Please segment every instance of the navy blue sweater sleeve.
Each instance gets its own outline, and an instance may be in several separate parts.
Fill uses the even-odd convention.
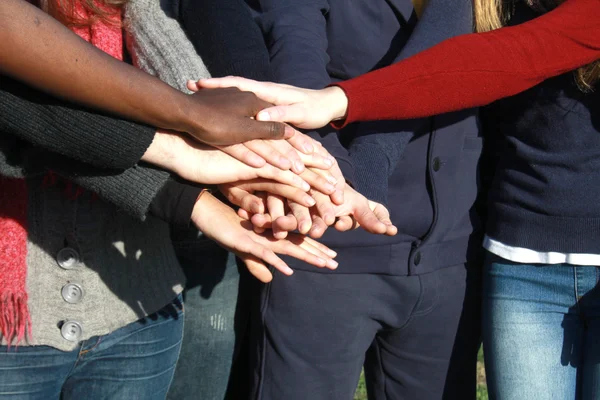
[[[235,75],[262,81],[270,81],[274,80],[270,66],[269,55],[266,49],[261,31],[254,20],[251,13],[244,0],[180,0],[179,20],[189,39],[207,67],[212,76],[219,77],[230,75]]]
[[[387,203],[387,180],[400,160],[406,146],[415,133],[424,132],[430,124],[429,119],[417,119],[419,120],[389,121],[361,124],[357,125],[357,134],[350,145],[349,150],[356,172],[356,185],[359,190],[370,195],[371,199]],[[428,5],[408,41],[394,61],[398,62],[429,48],[451,37],[472,32],[472,0],[430,0]],[[383,153],[387,157],[380,157]]]
[[[277,82],[290,84],[302,87],[318,89],[325,87],[332,82],[327,70],[329,59],[327,48],[326,16],[329,11],[329,4],[327,0],[249,0],[248,3],[254,11],[258,25],[262,31],[269,55],[273,74]],[[340,142],[335,131],[327,127],[317,131],[313,131],[306,133],[322,143],[325,148],[336,158],[343,174],[347,181],[354,183],[354,169],[346,148]]]

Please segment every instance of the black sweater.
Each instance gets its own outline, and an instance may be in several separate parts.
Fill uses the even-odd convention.
[[[489,236],[506,244],[544,252],[551,251],[566,253],[589,253],[600,254],[600,149],[600,92],[584,93],[577,88],[572,72],[548,80],[525,92],[498,102],[488,107],[485,114],[487,127],[494,130],[489,132],[498,139],[496,151],[499,158],[489,196],[489,209],[487,232]],[[512,23],[516,24],[535,17],[535,13],[522,5],[517,8]]]

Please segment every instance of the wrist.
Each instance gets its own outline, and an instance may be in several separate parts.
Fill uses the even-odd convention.
[[[345,119],[347,114],[348,104],[348,99],[344,91],[341,87],[337,86],[330,86],[324,89],[324,103],[328,105],[331,109],[331,121],[335,121]]]
[[[144,154],[141,159],[143,161],[178,174],[176,161],[177,161],[176,152],[177,154],[176,148],[179,144],[177,143],[183,140],[179,135],[162,131],[157,131],[152,142]]]
[[[202,190],[197,199],[192,210],[191,220],[198,229],[202,231],[206,223],[210,223],[207,219],[210,213],[207,210],[212,201],[216,200],[208,190]]]

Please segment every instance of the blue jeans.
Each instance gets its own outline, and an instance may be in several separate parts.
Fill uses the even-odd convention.
[[[598,284],[600,273],[597,267],[567,265],[528,265],[512,262],[488,253],[485,264],[483,292],[483,336],[486,370],[490,399],[512,400],[575,399],[590,400],[600,398],[600,290]]]
[[[167,399],[178,400],[196,399],[209,400],[222,400],[227,396],[233,399],[240,399],[248,393],[246,381],[248,361],[239,357],[240,350],[246,331],[249,306],[248,295],[240,294],[241,298],[238,303],[238,297],[241,281],[235,256],[220,247],[206,237],[198,236],[197,230],[189,229],[185,230],[179,229],[172,232],[173,242],[178,258],[186,276],[187,282],[184,299],[186,309],[184,338],[174,379]]]
[[[8,349],[0,346],[0,399],[23,400],[84,399],[105,400],[136,399],[164,399],[171,382],[178,357],[183,330],[183,308],[180,298],[156,313],[104,336],[94,337],[82,342],[79,349],[69,352],[64,352],[48,346],[28,346]]]

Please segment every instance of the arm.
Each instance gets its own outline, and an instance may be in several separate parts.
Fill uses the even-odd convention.
[[[447,40],[404,61],[319,91],[314,91],[234,78],[223,78],[198,82],[202,88],[234,87],[255,92],[260,98],[278,105],[259,112],[257,119],[289,122],[303,128],[314,128],[326,125],[329,121],[346,119],[335,123],[338,128],[355,121],[419,118],[488,104],[499,99],[519,93],[549,78],[575,69],[600,59],[600,2],[596,0],[568,0],[557,8],[535,19],[513,27],[508,27],[485,33],[464,35]]]
[[[0,4],[0,60],[0,72],[18,79],[58,96],[159,127],[190,133],[198,139],[211,144],[230,144],[257,137],[278,138],[293,133],[279,124],[263,124],[249,119],[260,109],[259,101],[252,96],[241,97],[237,92],[206,92],[191,96],[183,94],[145,73],[102,52],[83,40],[45,13],[22,0],[3,0]]]
[[[485,105],[502,98],[517,94],[549,78],[572,70],[600,59],[600,2],[596,0],[568,0],[557,8],[535,19],[513,27],[507,27],[486,33],[463,35],[443,42],[437,46],[395,65],[340,84],[349,99],[347,122],[377,119],[416,118]]]

